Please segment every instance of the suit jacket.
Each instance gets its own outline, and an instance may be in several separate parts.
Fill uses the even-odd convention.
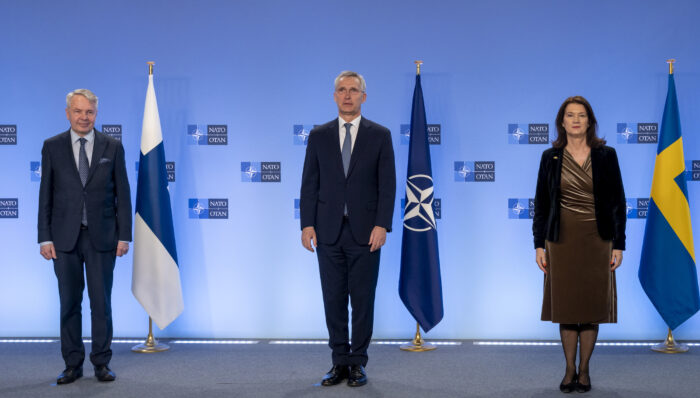
[[[598,232],[603,240],[613,240],[613,249],[625,250],[626,202],[617,155],[613,148],[606,146],[591,149],[591,161],[595,206],[595,214]],[[553,242],[558,241],[560,222],[560,192],[563,149],[551,148],[544,151],[542,155],[538,176],[534,207],[533,230],[535,248],[543,248],[546,240]]]
[[[89,171],[85,187],[82,185],[72,149],[70,130],[45,140],[42,150],[42,176],[40,186],[38,221],[38,242],[53,241],[56,250],[69,251],[74,248],[80,231],[83,203],[86,207],[90,239],[97,251],[106,251],[115,250],[119,240],[131,242],[132,216],[130,190],[126,170],[124,152],[121,142],[94,130],[95,137]]]
[[[309,135],[302,177],[300,200],[300,219],[302,228],[309,226],[315,227],[318,241],[325,244],[333,244],[339,237],[343,221],[344,207],[347,202],[348,220],[355,240],[358,244],[367,245],[373,226],[380,226],[391,231],[396,188],[394,155],[390,131],[386,128],[363,117],[361,117],[354,146],[352,151],[347,178],[344,173],[340,146],[338,118],[313,129]]]

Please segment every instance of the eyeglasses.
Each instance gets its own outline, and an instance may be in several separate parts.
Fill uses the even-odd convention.
[[[336,89],[336,93],[340,95],[346,95],[348,92],[351,96],[355,96],[360,94],[361,92],[359,89],[355,88],[354,87],[349,89],[349,90],[344,87],[343,87]]]

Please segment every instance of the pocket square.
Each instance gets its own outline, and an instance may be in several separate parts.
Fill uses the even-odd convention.
[[[107,158],[101,158],[98,163],[100,164],[107,163],[111,162],[111,159]]]

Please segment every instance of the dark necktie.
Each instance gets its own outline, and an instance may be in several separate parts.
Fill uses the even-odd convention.
[[[351,155],[352,146],[351,139],[351,134],[350,130],[352,125],[351,123],[345,123],[344,126],[346,130],[345,136],[342,147],[341,153],[344,171],[346,178],[348,171]]]
[[[87,154],[85,148],[85,143],[88,141],[84,138],[80,138],[79,162],[79,173],[80,177],[83,187],[85,187],[88,175],[89,170],[89,166]],[[83,203],[82,216],[82,224],[87,226],[87,216],[85,203]]]

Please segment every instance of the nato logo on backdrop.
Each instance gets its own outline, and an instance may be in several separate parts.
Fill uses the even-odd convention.
[[[241,182],[281,182],[281,162],[241,162]]]
[[[102,127],[102,132],[107,135],[120,141],[122,140],[122,127],[121,125],[113,124],[103,124]]]
[[[686,169],[686,180],[689,181],[700,181],[700,160],[692,160],[687,162]]]
[[[658,123],[617,123],[617,143],[622,144],[654,144],[658,143],[658,136],[659,134]]]
[[[228,219],[228,198],[222,198],[204,199],[198,198],[190,198],[188,201],[188,213],[190,219]]]
[[[454,177],[456,182],[495,182],[495,161],[454,161]]]
[[[0,198],[0,218],[18,218],[18,198]]]
[[[187,126],[188,145],[227,145],[228,141],[228,132],[227,125],[210,125],[191,124]]]
[[[300,219],[300,199],[296,198],[294,200],[294,219]]]
[[[646,219],[647,217],[650,198],[626,198],[626,210],[628,219]]]
[[[174,182],[176,181],[175,174],[175,162],[170,162],[166,161],[166,164],[167,180],[170,184],[170,182]],[[135,169],[138,175],[139,169],[139,161],[135,161]]]
[[[0,124],[0,145],[17,145],[17,125],[8,125]]]
[[[30,181],[34,182],[41,181],[41,162],[39,161],[30,161]]]
[[[309,135],[312,129],[318,125],[299,124],[295,124],[293,127],[293,145],[307,145]]]
[[[534,216],[534,198],[508,198],[508,219],[532,219]]]
[[[531,144],[548,144],[550,140],[549,124],[543,123],[517,124],[512,123],[508,125],[508,144],[522,144],[526,145]]]
[[[428,140],[429,145],[441,145],[441,124],[428,124],[427,126]],[[400,124],[400,140],[402,145],[408,145],[410,141],[410,124]]]

